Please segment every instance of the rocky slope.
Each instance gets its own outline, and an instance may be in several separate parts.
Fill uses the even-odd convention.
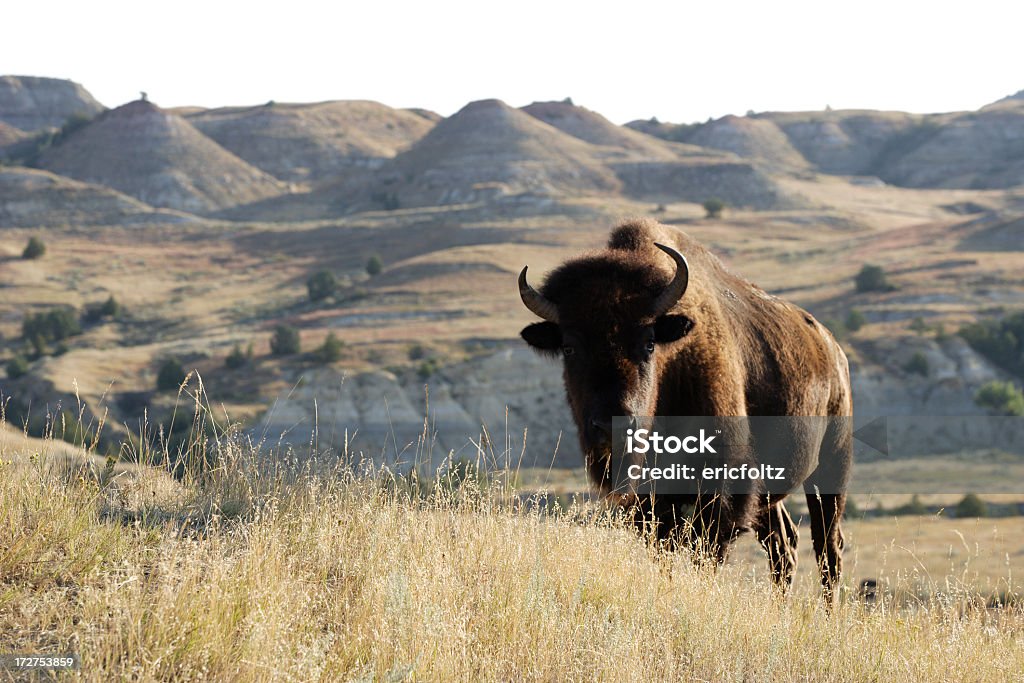
[[[41,170],[16,167],[0,168],[0,227],[46,227],[68,225],[110,225],[143,222],[178,222],[192,220],[189,216],[166,210],[158,210],[140,201],[104,187],[84,183]]]
[[[242,159],[280,179],[294,182],[321,181],[350,168],[373,168],[407,148],[431,129],[434,123],[430,118],[405,110],[397,110],[372,101],[335,101],[312,104],[268,104],[254,107],[235,107],[199,111],[188,116],[188,121],[203,133]]]
[[[780,169],[809,167],[827,174],[876,176],[888,183],[913,188],[1008,188],[1024,184],[1024,100],[1012,95],[975,112],[924,115],[866,110],[799,112],[770,112],[742,117],[728,116],[702,124],[688,125],[665,124],[656,120],[630,122],[627,126],[653,136],[736,153],[743,157],[762,161]]]
[[[180,117],[163,111],[149,101],[132,102],[105,113],[41,155],[38,163],[42,168],[83,181],[110,187],[154,206],[198,213],[205,213],[279,194],[286,190],[278,180],[244,162],[209,139]]]
[[[726,116],[698,127],[687,139],[688,143],[704,147],[732,152],[744,158],[761,159],[776,167],[801,169],[808,167],[808,162],[793,146],[788,138],[772,121],[748,117]]]
[[[620,150],[625,154],[638,155],[651,161],[676,159],[686,148],[682,146],[669,145],[622,126],[617,126],[599,114],[566,101],[557,102],[536,102],[521,108],[522,111],[537,119],[574,137],[594,145]]]
[[[28,76],[0,76],[0,121],[26,132],[61,126],[72,116],[78,114],[91,117],[103,111],[104,107],[81,85],[68,80]]]
[[[973,113],[960,115],[939,126],[934,126],[929,135],[919,145],[880,169],[879,175],[888,182],[909,187],[982,188],[1006,188],[1024,184],[1024,100],[1007,100]]]

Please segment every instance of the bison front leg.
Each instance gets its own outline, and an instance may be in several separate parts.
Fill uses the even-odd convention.
[[[766,504],[759,512],[754,525],[758,540],[767,553],[773,581],[785,595],[792,584],[797,564],[797,549],[799,534],[797,528],[781,500],[774,505]]]
[[[841,527],[841,523],[846,497],[845,493],[835,494],[820,494],[815,491],[806,491],[806,495],[813,542],[816,558],[821,574],[824,601],[827,609],[831,610],[835,597],[835,590],[841,579],[843,538]]]

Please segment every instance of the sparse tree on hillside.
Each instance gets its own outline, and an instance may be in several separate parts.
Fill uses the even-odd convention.
[[[272,355],[277,356],[281,356],[298,354],[301,350],[301,343],[299,331],[297,328],[287,325],[278,325],[275,329],[274,333],[270,341],[270,347]]]
[[[974,493],[969,493],[962,498],[958,503],[956,507],[955,512],[957,518],[979,518],[988,516],[987,503]]]
[[[6,371],[8,379],[16,379],[26,375],[29,371],[28,363],[24,357],[20,355],[15,355],[6,363]]]
[[[858,332],[867,322],[865,315],[858,309],[852,309],[848,314],[845,321],[845,327],[851,332]]]
[[[721,217],[725,207],[725,203],[723,200],[716,198],[711,198],[703,202],[703,207],[706,213],[706,217],[712,219]]]
[[[225,366],[229,369],[238,369],[244,366],[248,363],[249,359],[238,344],[235,344],[231,352],[225,357]]]
[[[379,255],[375,254],[368,259],[366,266],[366,271],[369,276],[374,277],[380,274],[383,269],[383,263]]]
[[[891,291],[896,288],[889,281],[882,267],[875,265],[865,264],[855,278],[856,292],[886,292]]]
[[[332,332],[330,332],[323,343],[316,351],[316,356],[319,361],[325,363],[333,363],[340,359],[345,344]]]
[[[22,258],[28,260],[40,259],[46,252],[45,244],[37,237],[33,236],[29,240],[25,248],[22,253]]]
[[[975,403],[981,407],[989,409],[993,414],[1008,416],[1024,416],[1024,393],[1011,382],[991,381],[982,386],[975,395]]]
[[[910,373],[918,374],[926,377],[929,372],[929,364],[926,356],[920,351],[916,351],[911,357],[904,366],[904,370]]]
[[[185,380],[186,374],[182,364],[176,358],[167,358],[161,364],[158,372],[157,381],[157,390],[162,392],[173,391],[177,390]]]
[[[307,286],[309,298],[312,302],[320,301],[334,294],[338,285],[337,280],[333,274],[326,270],[321,270],[314,273],[307,281]]]

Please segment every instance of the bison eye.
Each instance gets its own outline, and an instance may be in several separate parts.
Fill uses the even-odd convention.
[[[647,354],[652,354],[655,350],[655,343],[652,339],[645,344],[645,350]]]
[[[575,348],[570,345],[563,345],[562,348],[563,355],[567,357],[572,356],[575,352]]]

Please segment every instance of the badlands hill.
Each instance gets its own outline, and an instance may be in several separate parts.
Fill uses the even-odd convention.
[[[252,107],[233,107],[197,111],[188,115],[187,120],[204,134],[245,161],[280,179],[293,182],[321,181],[350,168],[373,168],[407,148],[431,129],[435,122],[431,117],[410,111],[394,109],[373,101],[336,101],[311,104],[283,104],[273,103]]]
[[[138,200],[105,187],[92,185],[44,171],[17,167],[0,168],[0,227],[41,227],[118,224],[140,222],[178,222],[190,219],[186,215],[164,210],[158,210]]]
[[[60,127],[71,117],[77,115],[93,117],[105,109],[94,97],[80,85],[68,80],[27,76],[0,76],[0,121],[26,132],[33,132],[41,129]]]
[[[872,176],[894,185],[922,188],[1006,188],[1021,184],[1024,167],[1024,100],[1012,95],[975,112],[924,115],[866,110],[847,110],[807,112],[769,112],[742,117],[728,116],[699,125],[665,124],[656,120],[631,122],[626,126],[659,138],[730,151],[747,158],[761,160],[783,168],[807,167],[826,174]]]
[[[538,102],[522,107],[522,111],[537,119],[574,137],[594,145],[610,148],[614,150],[625,150],[655,160],[668,160],[678,158],[684,149],[682,145],[668,144],[624,127],[615,125],[599,114],[565,100],[564,101]]]
[[[224,217],[273,220],[326,218],[366,210],[473,204],[493,201],[512,202],[521,207],[536,207],[560,198],[625,196],[657,203],[682,199],[698,202],[719,196],[731,205],[764,208],[801,205],[799,198],[789,196],[758,163],[715,150],[664,142],[615,125],[591,111],[563,102],[536,103],[518,110],[499,100],[485,100],[471,103],[438,124],[407,150],[370,172],[352,170],[311,193],[289,195],[225,212]]]
[[[165,112],[150,102],[138,100],[104,113],[40,155],[37,164],[47,170],[86,182],[110,187],[154,206],[199,213],[206,213],[279,194],[285,190],[278,180],[241,160],[206,137],[180,116]]]
[[[600,163],[592,146],[498,100],[484,100],[471,103],[449,118],[443,121],[408,151],[396,157],[387,173],[393,178],[398,201],[404,206],[463,203],[488,195],[530,193],[543,196],[562,194],[576,195],[595,191],[616,192],[620,186],[614,175]]]

